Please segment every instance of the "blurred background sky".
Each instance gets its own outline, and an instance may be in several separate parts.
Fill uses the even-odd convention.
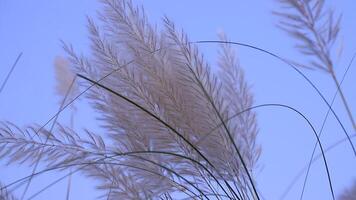
[[[44,0],[21,1],[17,0],[0,0],[0,82],[2,82],[19,53],[24,53],[4,90],[0,95],[0,121],[10,121],[21,127],[35,123],[43,124],[58,110],[60,98],[55,93],[54,57],[65,54],[61,47],[60,39],[72,44],[77,51],[85,54],[89,53],[88,40],[88,32],[86,28],[86,15],[96,18],[96,11],[101,7],[98,1],[90,0],[54,0],[50,1]],[[151,22],[160,25],[162,16],[166,15],[175,22],[177,27],[183,28],[192,41],[201,40],[216,40],[218,31],[224,31],[231,40],[255,45],[291,59],[301,61],[306,61],[293,47],[294,41],[275,26],[279,20],[270,13],[280,7],[274,0],[234,0],[209,1],[197,0],[166,1],[162,0],[148,1],[134,0],[135,5],[143,5]],[[278,199],[296,174],[308,163],[315,141],[313,132],[302,118],[291,111],[279,108],[261,108],[257,110],[260,130],[257,142],[262,145],[263,150],[256,176],[258,188],[265,199]],[[269,103],[283,103],[294,107],[307,116],[318,131],[328,108],[322,100],[303,78],[285,64],[265,54],[242,47],[235,47],[255,97],[256,104]],[[356,48],[356,4],[353,0],[327,1],[327,4],[343,15],[341,34],[344,50],[342,56],[336,64],[336,72],[340,80]],[[335,190],[338,195],[356,179],[356,160],[347,142],[327,153],[327,157]],[[326,175],[322,160],[319,160],[312,166],[305,193],[304,199],[331,199]],[[101,193],[95,190],[95,181],[77,174],[73,176],[71,199],[96,199]],[[75,116],[75,129],[79,131],[85,128],[99,130],[100,123],[95,120],[96,115],[89,107],[83,98],[77,103],[78,111]],[[330,77],[317,71],[304,71],[318,87],[330,102],[336,89]],[[0,167],[0,181],[6,184],[31,173],[32,168],[16,165],[6,166],[3,160]],[[356,107],[356,62],[351,68],[342,86],[343,90],[354,114]],[[344,134],[334,118],[330,114],[323,134],[322,143],[326,147],[343,138]],[[36,192],[65,173],[54,172],[35,178],[26,197]],[[35,199],[65,199],[66,179],[42,193]],[[355,133],[350,123],[340,99],[338,97],[333,107],[351,135]],[[200,44],[201,50],[213,66],[216,64],[218,46],[213,44]],[[285,199],[298,199],[302,188],[302,179],[300,179]],[[70,111],[65,111],[59,118],[59,122],[67,122]],[[15,194],[21,194],[23,187],[15,189]],[[341,46],[340,42],[335,46]],[[317,154],[321,152],[317,148]]]

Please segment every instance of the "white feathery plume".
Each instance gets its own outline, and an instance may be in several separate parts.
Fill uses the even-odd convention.
[[[59,56],[57,56],[54,60],[55,73],[56,83],[56,90],[55,90],[57,94],[58,95],[64,98],[65,98],[67,94],[67,101],[73,97],[78,91],[78,89],[74,83],[75,79],[75,75],[71,70],[69,61],[63,57]],[[70,92],[69,93],[69,94],[66,93]]]

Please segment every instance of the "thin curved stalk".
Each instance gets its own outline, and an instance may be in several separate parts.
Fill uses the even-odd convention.
[[[289,66],[305,79],[312,87],[318,94],[322,99],[324,102],[328,107],[336,119],[338,123],[341,127],[347,138],[353,151],[355,158],[356,156],[356,150],[349,136],[349,135],[340,119],[333,109],[330,104],[326,99],[325,97],[312,81],[302,72],[293,64],[287,60],[267,50],[248,44],[237,42],[222,41],[216,40],[200,40],[202,41],[197,41],[194,43],[214,43],[231,44],[245,47],[260,51],[278,59],[279,60],[283,62]]]
[[[317,143],[322,153],[324,164],[326,171],[330,189],[334,200],[335,198],[334,192],[333,188],[330,174],[329,169],[326,158],[319,136],[316,131],[314,127],[305,115],[304,116],[301,112],[294,108],[290,106],[282,104],[262,104],[254,106],[253,106],[243,110],[233,115],[226,120],[226,122],[244,113],[257,108],[266,107],[281,107],[289,109],[296,113],[304,118],[305,122],[306,121],[313,131],[315,138],[316,136],[317,142]],[[206,137],[202,138],[202,140],[209,136],[212,132],[214,130],[219,127],[223,125],[221,124],[220,124],[216,126],[215,127],[210,133],[206,134]]]
[[[343,82],[344,81],[347,74],[353,63],[355,56],[356,58],[356,53],[355,53],[349,63],[349,64],[344,73],[342,79],[338,88],[334,95],[330,105],[332,106],[334,103],[337,96],[341,91],[340,89]],[[308,164],[307,171],[303,184],[302,194],[303,194],[307,179],[310,169],[312,163],[316,148],[317,143],[315,143],[311,157]],[[322,134],[328,117],[330,113],[330,108],[329,108],[325,116],[321,127],[319,131],[319,136],[320,138]],[[294,179],[295,181],[292,181],[292,182],[282,195],[281,200],[283,199],[295,183],[292,183],[296,181],[296,179]],[[300,195],[302,196],[304,195]]]
[[[288,186],[284,191],[279,199],[282,200],[284,200],[287,195],[293,187],[302,176],[307,170],[309,166],[309,163],[303,167],[294,177]],[[324,150],[325,152],[325,154],[343,143],[348,141],[346,137],[336,142],[329,146]],[[322,157],[322,155],[321,153],[315,156],[314,157],[311,163],[312,164],[318,160]],[[356,134],[350,136],[351,138],[355,138],[356,136]]]
[[[331,102],[331,106],[332,106],[335,100],[337,95],[340,94],[340,95],[344,101],[344,97],[341,89],[341,85],[343,82],[346,76],[346,75],[350,68],[356,55],[356,54],[354,54],[345,72],[344,73],[341,81],[339,85],[337,81],[335,76],[335,79],[337,86],[337,90],[335,93]],[[310,170],[312,161],[315,153],[316,147],[316,145],[314,145],[313,151],[311,157],[309,161],[307,172],[304,179],[303,183],[302,192],[301,190],[300,200],[302,200],[304,193],[306,185]],[[329,108],[326,115],[325,116],[321,127],[319,133],[319,137],[321,137],[327,119],[330,112],[330,108]],[[347,111],[349,111],[346,100],[345,99],[344,104],[347,109]],[[351,114],[350,116],[351,120],[353,123],[354,128],[355,130],[355,125]],[[334,78],[335,75],[333,71],[331,73]]]

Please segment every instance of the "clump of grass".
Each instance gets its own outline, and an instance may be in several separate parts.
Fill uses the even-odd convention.
[[[172,195],[178,192],[184,193],[193,198],[208,198],[209,194],[219,199],[225,197],[237,199],[259,198],[255,185],[253,174],[260,152],[260,147],[255,142],[258,130],[255,114],[252,110],[242,113],[235,118],[228,120],[232,115],[245,109],[253,104],[253,96],[244,78],[244,73],[237,60],[231,47],[227,44],[221,44],[219,67],[219,74],[214,74],[196,46],[190,43],[186,35],[176,29],[173,23],[167,18],[163,19],[164,29],[159,31],[149,23],[143,10],[136,8],[131,1],[109,0],[103,2],[104,8],[100,16],[102,26],[98,27],[93,20],[88,19],[88,27],[90,34],[92,55],[87,57],[77,55],[71,46],[64,45],[74,73],[87,80],[79,82],[82,88],[92,87],[87,94],[87,98],[101,115],[100,119],[106,133],[102,134],[86,131],[87,137],[82,136],[70,128],[59,124],[48,130],[35,125],[24,131],[11,124],[2,124],[0,143],[11,162],[26,162],[36,166],[39,161],[46,163],[50,167],[79,166],[82,172],[101,181],[98,188],[106,191],[108,199],[149,199]],[[58,79],[67,82],[68,76],[63,76],[61,70],[57,70]],[[82,168],[81,163],[92,163],[101,159],[101,164],[90,164]],[[68,92],[61,85],[58,90],[62,95]],[[65,60],[57,60],[56,67],[64,64]],[[227,36],[221,36],[225,41]],[[95,82],[95,88],[90,84]]]
[[[258,127],[254,108],[266,106],[277,106],[290,109],[302,116],[312,128],[321,147],[320,138],[307,118],[297,110],[289,106],[280,104],[267,104],[253,107],[254,98],[235,53],[226,35],[220,34],[218,72],[214,73],[196,46],[191,42],[183,31],[178,31],[173,22],[166,18],[162,20],[164,26],[161,31],[150,24],[143,9],[136,8],[131,1],[119,0],[102,0],[103,9],[100,13],[100,26],[89,17],[88,21],[91,55],[83,56],[76,53],[71,45],[62,43],[69,58],[57,58],[55,62],[58,83],[57,92],[63,99],[58,112],[53,118],[52,126],[46,130],[44,126],[34,125],[23,131],[12,123],[2,123],[0,127],[0,158],[7,157],[10,163],[26,163],[34,167],[32,174],[11,184],[27,184],[21,198],[23,200],[33,177],[51,170],[69,170],[68,174],[28,198],[32,199],[52,185],[78,171],[99,181],[98,188],[104,192],[107,199],[172,199],[178,192],[192,199],[261,199],[254,178],[254,174],[262,148],[256,142]],[[280,12],[275,13],[283,18],[282,27],[298,39],[301,52],[316,59],[307,65],[294,62],[291,66],[297,65],[301,67],[323,71],[332,76],[341,95],[340,84],[336,78],[330,52],[339,32],[339,20],[334,23],[331,11],[327,19],[323,18],[323,1],[309,1],[285,0],[280,2],[296,10],[294,14]],[[83,134],[73,130],[73,121],[69,127],[57,122],[57,115],[84,93],[94,109],[99,114],[104,133],[99,133],[93,130],[85,130]],[[1,188],[0,198],[10,199],[6,192],[8,185]],[[248,45],[244,45],[267,53],[283,61],[283,59],[267,51]],[[320,19],[329,22],[328,26],[317,27]],[[46,169],[38,171],[37,166],[40,162],[47,165]],[[69,179],[67,193],[69,199],[70,183]],[[349,106],[344,101],[345,108],[349,111]],[[325,164],[327,168],[324,152],[322,151]]]

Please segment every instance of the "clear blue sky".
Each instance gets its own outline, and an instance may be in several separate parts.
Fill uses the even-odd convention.
[[[77,50],[84,53],[88,51],[88,44],[85,15],[96,17],[95,11],[101,7],[95,0],[88,1],[80,0],[75,1],[65,0],[58,1],[36,0],[30,1],[0,0],[0,83],[4,78],[19,53],[24,52],[4,91],[0,95],[0,121],[7,120],[21,126],[37,123],[44,123],[57,109],[59,100],[54,91],[55,82],[54,77],[53,59],[58,55],[63,55],[59,39],[72,43]],[[304,60],[293,48],[293,42],[286,34],[275,28],[277,20],[270,12],[278,7],[274,0],[255,0],[247,1],[239,0],[205,1],[201,0],[191,1],[171,1],[157,0],[153,1],[133,0],[137,4],[143,4],[150,20],[154,23],[160,23],[160,18],[165,14],[188,33],[191,40],[204,40],[217,39],[216,33],[220,30],[225,31],[231,40],[252,44],[272,51],[284,57],[296,60]],[[303,120],[294,113],[286,110],[273,108],[263,108],[257,111],[260,129],[258,141],[263,146],[263,153],[260,162],[260,170],[257,174],[257,183],[262,195],[267,199],[277,199],[295,175],[308,162],[315,140],[312,132]],[[281,103],[291,105],[304,113],[318,130],[327,110],[326,106],[311,87],[298,75],[284,64],[269,56],[246,48],[238,47],[237,52],[254,92],[257,103]],[[356,49],[355,29],[356,25],[356,4],[353,0],[329,1],[337,12],[343,12],[342,30],[341,34],[344,42],[344,54],[337,64],[336,73],[341,76]],[[356,178],[356,161],[348,145],[345,143],[327,154],[336,193],[338,194]],[[313,165],[304,199],[331,199],[324,168],[321,161]],[[99,194],[94,188],[93,180],[76,175],[73,181],[73,199],[95,199]],[[317,85],[329,101],[336,89],[328,75],[317,72],[304,71]],[[30,173],[32,169],[16,165],[0,165],[0,181],[7,183]],[[356,114],[356,93],[355,89],[356,73],[356,66],[352,66],[342,87],[351,105],[352,112]],[[345,136],[333,117],[329,117],[322,140],[326,147]],[[84,104],[76,116],[76,128],[97,128],[93,124],[94,114]],[[63,199],[65,195],[66,180],[40,195],[36,199]],[[37,191],[57,177],[59,173],[52,173],[36,179],[30,189],[29,195]],[[334,107],[350,134],[354,133],[339,98]],[[202,44],[201,48],[208,59],[214,64],[217,46]],[[286,199],[298,199],[302,183],[300,180]],[[68,113],[64,113],[60,120],[64,122]],[[85,104],[83,100],[79,103]]]

